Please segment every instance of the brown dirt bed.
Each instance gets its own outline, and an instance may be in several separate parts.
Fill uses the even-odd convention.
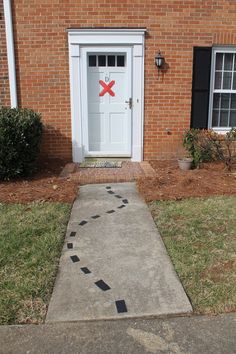
[[[142,177],[138,178],[137,182],[140,193],[142,194],[146,201],[161,200],[178,200],[190,197],[205,197],[217,195],[232,195],[236,194],[236,171],[229,172],[225,170],[223,164],[219,163],[213,163],[203,164],[200,169],[196,169],[189,171],[181,171],[178,167],[176,162],[172,161],[150,161],[151,166],[156,172],[156,177]],[[9,203],[26,203],[34,201],[68,202],[71,203],[75,199],[78,189],[79,181],[72,176],[67,178],[58,178],[67,161],[56,159],[50,159],[39,163],[36,171],[33,176],[27,178],[9,182],[0,182],[0,202]]]
[[[139,190],[144,197],[146,201],[163,200],[179,200],[190,197],[205,197],[217,195],[236,195],[236,171],[229,172],[224,169],[224,165],[221,163],[212,163],[202,164],[201,168],[188,171],[184,171],[180,170],[176,162],[172,161],[150,161],[151,165],[157,173],[156,177],[146,178],[140,178],[138,181],[138,186]]]
[[[65,179],[62,179],[58,177],[65,165],[65,161],[57,159],[52,159],[38,162],[36,171],[32,176],[27,178],[9,182],[0,182],[0,202],[5,203],[26,203],[36,201],[43,201],[72,203],[76,196],[78,188],[78,183],[69,178]]]

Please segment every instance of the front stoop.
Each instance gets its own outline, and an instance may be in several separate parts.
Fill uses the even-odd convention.
[[[122,168],[80,168],[79,164],[73,163],[66,164],[66,165],[60,175],[61,178],[70,178],[77,181],[81,185],[85,184],[108,183],[131,182],[143,177],[156,177],[156,172],[151,166],[148,161],[139,162],[123,161]]]
[[[152,167],[148,161],[142,161],[141,163],[140,161],[140,166],[142,169],[145,175],[145,177],[156,177],[156,172]]]
[[[75,163],[67,163],[61,172],[59,176],[61,178],[67,178],[76,171],[76,168],[77,164]]]
[[[71,178],[74,180],[78,181],[78,183],[82,185],[85,184],[108,183],[131,182],[143,177],[156,177],[156,173],[147,160],[140,163],[136,162],[124,161],[121,168],[80,168],[79,164],[71,163],[67,164],[64,168],[60,175],[61,178]]]

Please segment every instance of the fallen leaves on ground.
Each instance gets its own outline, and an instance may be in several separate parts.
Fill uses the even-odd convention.
[[[224,169],[224,165],[220,163],[212,163],[202,164],[201,168],[188,171],[184,171],[180,170],[176,162],[172,161],[150,161],[150,163],[156,172],[156,177],[146,178],[140,178],[138,181],[138,186],[139,190],[144,197],[146,201],[163,200],[180,200],[184,198],[195,197],[205,197],[217,195],[231,195],[236,194],[236,175],[234,170],[231,174]]]
[[[46,161],[42,161],[38,163],[38,167],[36,173],[26,179],[15,180],[15,181],[0,182],[0,202],[7,203],[26,203],[34,201],[69,202],[67,203],[72,203],[76,196],[78,189],[78,183],[69,178],[59,178],[59,175],[65,165],[64,161],[57,159],[51,159]]]

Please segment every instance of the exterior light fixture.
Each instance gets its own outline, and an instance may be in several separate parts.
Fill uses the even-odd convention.
[[[161,54],[160,49],[159,51],[155,57],[155,63],[159,71],[161,68],[162,68],[165,62],[164,56]]]

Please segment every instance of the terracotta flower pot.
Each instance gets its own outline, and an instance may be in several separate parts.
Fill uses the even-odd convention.
[[[178,164],[180,169],[185,171],[190,170],[192,166],[193,158],[189,157],[186,157],[178,159]]]

